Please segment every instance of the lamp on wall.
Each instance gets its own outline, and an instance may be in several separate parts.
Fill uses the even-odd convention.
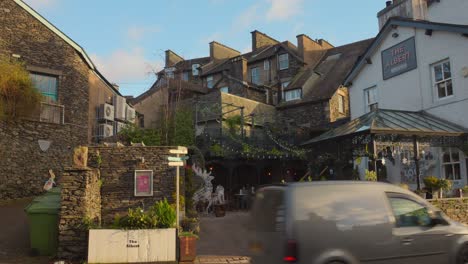
[[[392,35],[393,38],[395,38],[399,37],[399,34],[396,32],[395,31]]]

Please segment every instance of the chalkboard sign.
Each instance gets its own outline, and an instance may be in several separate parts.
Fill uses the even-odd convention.
[[[409,71],[417,68],[415,41],[414,36],[390,48],[383,51],[382,52],[383,79],[385,80]]]
[[[135,170],[134,179],[134,195],[137,196],[153,196],[153,171],[151,170]]]

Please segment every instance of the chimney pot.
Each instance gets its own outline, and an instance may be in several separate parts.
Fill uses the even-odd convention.
[[[386,7],[388,7],[392,5],[392,1],[386,1]]]

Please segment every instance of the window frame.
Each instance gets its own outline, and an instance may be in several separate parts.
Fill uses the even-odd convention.
[[[34,71],[30,71],[29,74],[34,86],[42,96],[46,99],[45,102],[52,103],[57,103],[59,100],[59,76],[54,75],[41,72]],[[41,90],[34,82],[33,77],[33,75],[51,78],[55,79],[55,93],[52,93]]]
[[[260,79],[260,69],[258,66],[256,67],[251,68],[251,81],[252,83],[257,85],[261,84]],[[254,81],[254,69],[256,73],[257,82]]]
[[[338,95],[338,109],[339,113],[344,114],[345,112],[345,97],[343,95],[339,94]]]
[[[298,100],[302,99],[302,89],[300,88],[296,89],[294,89],[285,91],[284,94],[284,101],[288,102],[291,101]],[[288,94],[292,94],[294,92],[299,92],[299,93],[298,97],[293,97],[288,99],[287,96]]]
[[[447,152],[446,150],[445,152],[443,147],[442,150],[442,154],[440,155],[441,163],[441,170],[442,170],[441,174],[443,177],[445,179],[453,181],[460,181],[463,179],[462,174],[462,162],[461,164],[462,159],[462,155],[460,155],[460,150],[456,148],[448,147],[447,148],[449,154],[450,160],[451,161],[446,162],[444,161],[444,157]],[[451,166],[452,174],[453,178],[449,178],[446,174],[446,166]],[[458,165],[459,170],[458,178],[455,178],[455,166]],[[454,161],[453,158],[453,154],[456,152],[458,155],[458,161]]]
[[[271,70],[270,69],[270,61],[268,60],[264,60],[264,66],[263,67],[265,71]]]
[[[183,71],[182,74],[182,80],[185,81],[189,81],[190,75],[189,77],[189,72],[187,71]]]
[[[198,76],[199,74],[199,69],[198,69],[200,66],[200,64],[196,63],[194,64],[192,64],[192,75],[194,76]]]
[[[364,95],[364,99],[365,113],[368,113],[376,109],[373,108],[378,108],[379,102],[379,98],[378,93],[377,86],[373,86],[363,90]],[[375,91],[375,97],[374,95],[375,102],[370,103],[368,93],[370,91]]]
[[[431,227],[431,224],[429,223],[425,225],[405,226],[400,226],[394,209],[392,205],[391,199],[402,199],[407,200],[419,205],[425,209],[426,209],[427,214],[431,220],[434,212],[433,208],[422,202],[417,200],[414,198],[408,195],[402,193],[392,192],[387,192],[385,193],[388,206],[389,214],[393,217],[394,221],[394,228],[426,228]]]
[[[284,54],[279,54],[278,57],[278,69],[280,70],[284,70],[289,68],[289,54],[287,53],[282,53]],[[286,65],[282,67],[282,62],[286,62]],[[282,59],[282,57],[284,58],[286,59]]]
[[[431,67],[432,84],[436,100],[442,100],[454,97],[455,96],[454,89],[453,77],[452,66],[450,59],[447,58],[438,62],[431,64],[430,69]],[[437,80],[436,72],[435,70],[439,65],[441,68],[442,79],[438,81]],[[444,88],[445,96],[441,97],[439,93],[438,85],[443,83],[444,84]],[[444,64],[448,63],[449,67],[449,69],[450,77],[447,78],[445,77]],[[450,81],[451,87],[451,93],[449,96],[447,85]]]
[[[229,87],[228,86],[224,86],[219,88],[220,92],[229,93]]]
[[[287,86],[292,82],[290,81],[283,81],[285,82],[281,82],[281,93],[282,99],[284,102],[285,98],[285,88],[287,88]]]

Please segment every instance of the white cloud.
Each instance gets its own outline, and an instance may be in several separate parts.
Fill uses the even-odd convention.
[[[299,13],[300,13],[303,8],[303,0],[267,0],[267,2],[271,5],[268,9],[266,14],[266,18],[268,21],[281,20],[285,20]]]
[[[127,29],[127,36],[130,40],[135,41],[139,41],[143,39],[146,35],[149,35],[160,32],[161,30],[162,29],[158,26],[146,26],[148,27],[140,26],[132,26]]]
[[[247,29],[253,25],[255,21],[257,21],[259,17],[258,12],[260,5],[256,4],[249,7],[240,14],[234,19],[232,27],[233,27],[233,31],[242,31],[246,29]]]
[[[25,0],[25,2],[29,5],[34,8],[42,8],[55,6],[57,4],[57,0]]]
[[[96,64],[98,68],[109,81],[118,83],[123,82],[140,81],[148,77],[153,72],[160,70],[163,65],[163,61],[151,62],[145,58],[143,49],[137,47],[130,50],[116,50],[111,55],[104,57],[93,54],[91,55],[92,61]]]

